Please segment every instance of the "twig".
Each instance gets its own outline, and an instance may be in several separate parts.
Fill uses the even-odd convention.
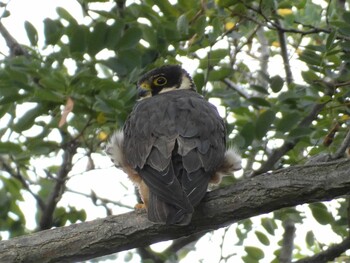
[[[276,25],[278,25],[277,30],[278,37],[280,45],[281,52],[281,56],[283,60],[286,77],[287,84],[289,85],[293,82],[293,78],[291,68],[290,66],[288,52],[287,47],[287,43],[285,33],[284,31],[280,29],[281,28],[281,23],[278,18],[276,21]]]
[[[97,200],[101,201],[104,204],[108,204],[108,203],[119,206],[125,208],[133,210],[134,208],[134,207],[126,205],[120,202],[104,198],[100,197],[98,197],[95,193],[87,194],[73,190],[73,189],[66,188],[66,192],[70,192],[79,195],[89,198],[91,198],[94,204],[96,205],[100,205],[98,204],[97,204]]]
[[[250,98],[249,94],[246,92],[240,87],[236,84],[231,81],[230,79],[226,78],[223,81],[229,88],[234,90],[238,92],[237,93],[243,97],[243,98],[248,99]]]
[[[350,249],[350,237],[348,237],[345,239],[340,243],[332,246],[328,249],[314,256],[306,258],[300,260],[295,262],[296,263],[326,263],[333,260],[338,257],[347,250]]]

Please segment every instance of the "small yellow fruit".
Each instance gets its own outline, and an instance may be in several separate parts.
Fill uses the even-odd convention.
[[[280,47],[280,43],[277,41],[273,41],[271,45],[275,47]]]
[[[283,16],[291,15],[293,13],[292,9],[286,8],[280,8],[282,9],[278,9],[277,12],[278,15]]]
[[[101,130],[98,134],[98,138],[100,141],[104,141],[108,138],[108,134],[106,132],[102,131]]]
[[[230,22],[225,23],[225,29],[228,31],[232,30],[235,26],[235,23],[230,21]]]

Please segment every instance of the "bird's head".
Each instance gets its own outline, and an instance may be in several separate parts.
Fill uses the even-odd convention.
[[[195,92],[195,85],[192,79],[188,73],[178,65],[167,65],[155,69],[147,73],[141,77],[137,84],[138,89],[138,93],[140,100],[157,95],[163,93],[175,90],[183,89],[194,90]]]

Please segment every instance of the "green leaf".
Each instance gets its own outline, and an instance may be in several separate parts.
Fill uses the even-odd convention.
[[[32,46],[36,46],[38,41],[38,35],[37,31],[33,25],[30,22],[26,21],[25,20],[25,24],[24,24],[27,35],[30,42]]]
[[[221,69],[209,72],[208,80],[211,81],[218,81],[222,80],[227,77],[232,73],[232,69],[228,68],[221,68]]]
[[[309,247],[312,247],[315,243],[315,237],[312,231],[308,231],[306,235],[306,242]]]
[[[277,93],[278,92],[281,90],[284,84],[284,80],[279,76],[277,75],[273,77],[270,80],[270,86],[273,92]]]
[[[13,154],[15,155],[21,153],[22,151],[21,147],[17,144],[10,142],[0,142],[0,154]]]
[[[177,20],[177,25],[176,23],[177,29],[181,34],[186,35],[188,34],[189,22],[186,15],[184,14],[182,14]]]
[[[70,23],[74,24],[78,24],[75,18],[65,9],[61,7],[57,7],[56,10],[57,14],[63,19],[69,22]]]
[[[206,16],[202,15],[196,20],[195,24],[195,28],[196,32],[200,38],[203,34],[204,34],[206,26],[207,26]]]
[[[131,27],[133,28],[129,28],[124,34],[117,45],[118,51],[129,49],[133,49],[139,42],[142,36],[142,31],[137,27]]]
[[[260,260],[264,258],[264,253],[260,248],[251,246],[247,246],[244,248],[249,257],[251,257],[251,258],[256,260]]]
[[[38,105],[32,109],[29,110],[21,116],[13,126],[13,130],[19,133],[23,131],[28,129],[34,125],[35,121],[35,119],[43,113],[43,107],[40,105]]]
[[[92,33],[89,36],[87,45],[87,49],[88,53],[92,56],[94,56],[100,51],[105,48],[107,36],[107,32],[108,28],[105,22],[98,22],[95,26]]]
[[[164,15],[164,16],[169,18],[172,17],[177,17],[179,15],[179,11],[172,5],[171,5],[169,1],[159,0],[153,0],[153,1],[159,8]]]
[[[263,233],[259,231],[255,231],[255,234],[260,242],[264,245],[269,246],[270,244],[270,242],[267,236]]]
[[[69,44],[70,51],[72,54],[77,53],[83,53],[86,51],[87,37],[88,33],[88,29],[84,26],[76,25],[72,25],[71,27],[70,25],[69,36],[70,41]]]
[[[328,210],[326,206],[322,203],[312,203],[314,204],[309,204],[309,209],[310,207],[313,216],[316,220],[316,221],[322,225],[332,224],[334,221],[334,219],[330,212]]]
[[[221,35],[222,31],[222,24],[221,20],[217,17],[216,17],[212,20],[211,24],[213,28],[213,30],[209,36],[210,40],[215,41],[216,41],[217,37],[219,37]]]
[[[107,31],[106,42],[106,47],[113,50],[115,48],[121,37],[122,36],[125,25],[123,21],[119,19],[116,19],[114,24],[108,27]]]
[[[142,28],[142,33],[143,39],[149,43],[151,47],[157,47],[157,33],[154,29],[154,28],[144,25]]]
[[[323,61],[321,56],[317,54],[313,51],[309,49],[306,49],[300,56],[300,60],[301,60],[307,63],[307,64],[319,66],[322,64],[322,60]]]
[[[271,107],[271,104],[266,100],[260,97],[252,97],[247,100],[249,101],[253,104],[257,106],[270,107]]]
[[[328,36],[326,42],[326,49],[329,50],[333,48],[334,46],[333,44],[336,38],[337,33],[336,30],[333,30]]]
[[[255,91],[256,91],[265,95],[269,95],[269,93],[263,86],[257,85],[252,84],[251,86],[250,84],[250,88]]]
[[[299,138],[304,137],[310,135],[312,130],[311,129],[310,127],[298,127],[290,131],[289,136],[289,137],[294,138]]]
[[[261,224],[269,234],[274,235],[274,233],[277,228],[276,222],[273,219],[269,218],[262,218],[261,220]]]
[[[284,133],[289,131],[300,121],[301,117],[301,116],[298,112],[294,111],[291,112],[283,114],[283,116],[276,124],[276,130],[281,132]]]
[[[202,91],[204,85],[205,79],[204,74],[202,73],[196,73],[198,74],[194,75],[193,80],[196,86],[198,91]]]
[[[47,155],[60,147],[58,145],[56,142],[44,141],[40,140],[42,139],[28,139],[26,146],[28,147],[28,151],[29,151],[31,155]]]
[[[344,11],[342,18],[343,16],[344,21],[348,24],[350,24],[350,12],[346,11],[345,13]]]
[[[46,18],[44,21],[44,29],[45,41],[46,45],[53,45],[57,44],[57,43],[63,34],[63,27],[61,23],[59,21],[50,19],[51,18]]]
[[[223,59],[229,55],[229,53],[228,49],[217,49],[210,52],[210,62],[214,64],[218,63]]]
[[[319,77],[314,71],[310,70],[306,71],[302,71],[302,76],[305,81],[305,82],[313,84],[311,83],[314,83],[317,79],[318,81]]]
[[[258,118],[256,123],[255,130],[256,138],[259,139],[263,138],[269,130],[271,126],[275,119],[275,112],[271,110],[265,110],[267,111],[263,111]]]
[[[255,128],[254,126],[251,122],[247,122],[243,127],[240,133],[240,137],[241,135],[244,139],[244,147],[242,148],[246,148],[251,144],[253,140],[255,135],[254,130],[255,132]]]

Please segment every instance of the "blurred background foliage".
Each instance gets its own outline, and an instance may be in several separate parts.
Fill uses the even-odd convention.
[[[95,168],[94,154],[103,154],[104,143],[113,130],[121,128],[136,99],[135,84],[140,75],[153,68],[168,63],[182,64],[192,75],[199,92],[218,105],[226,120],[230,145],[234,145],[241,152],[244,163],[244,172],[235,177],[225,179],[222,184],[226,185],[245,178],[291,165],[300,165],[313,160],[327,160],[340,157],[340,149],[349,130],[350,108],[350,2],[341,0],[322,1],[230,0],[146,0],[142,1],[106,0],[78,0],[84,20],[79,22],[67,9],[57,7],[57,19],[45,18],[44,29],[41,33],[28,20],[24,25],[30,45],[25,46],[15,40],[1,23],[0,32],[9,47],[9,54],[1,54],[0,81],[0,233],[10,238],[28,233],[26,217],[19,205],[25,191],[35,197],[37,208],[37,231],[86,220],[86,211],[57,205],[65,191],[65,185],[74,166],[73,158],[77,153],[88,158],[87,171]],[[305,224],[307,216],[319,224],[329,226],[340,241],[348,237],[349,201],[344,198],[331,203],[318,203],[296,208],[287,208],[261,217],[245,220],[219,232],[207,234],[223,236],[218,246],[223,250],[226,236],[235,235],[235,242],[228,251],[218,256],[218,262],[237,262],[237,254],[243,262],[258,262],[265,259],[266,248],[274,244],[273,262],[280,262],[283,248],[282,234],[289,225],[297,229]],[[306,229],[291,253],[294,260],[318,253],[331,244],[317,240],[313,229]],[[185,258],[197,247],[186,244],[171,255],[156,253],[148,248],[130,252],[124,259],[129,260],[152,258],[156,261],[166,257],[173,263]],[[54,158],[54,162],[48,162],[44,169],[37,169],[34,163],[45,157]],[[2,22],[11,14],[2,2]],[[109,201],[92,194],[90,198],[106,205]]]

